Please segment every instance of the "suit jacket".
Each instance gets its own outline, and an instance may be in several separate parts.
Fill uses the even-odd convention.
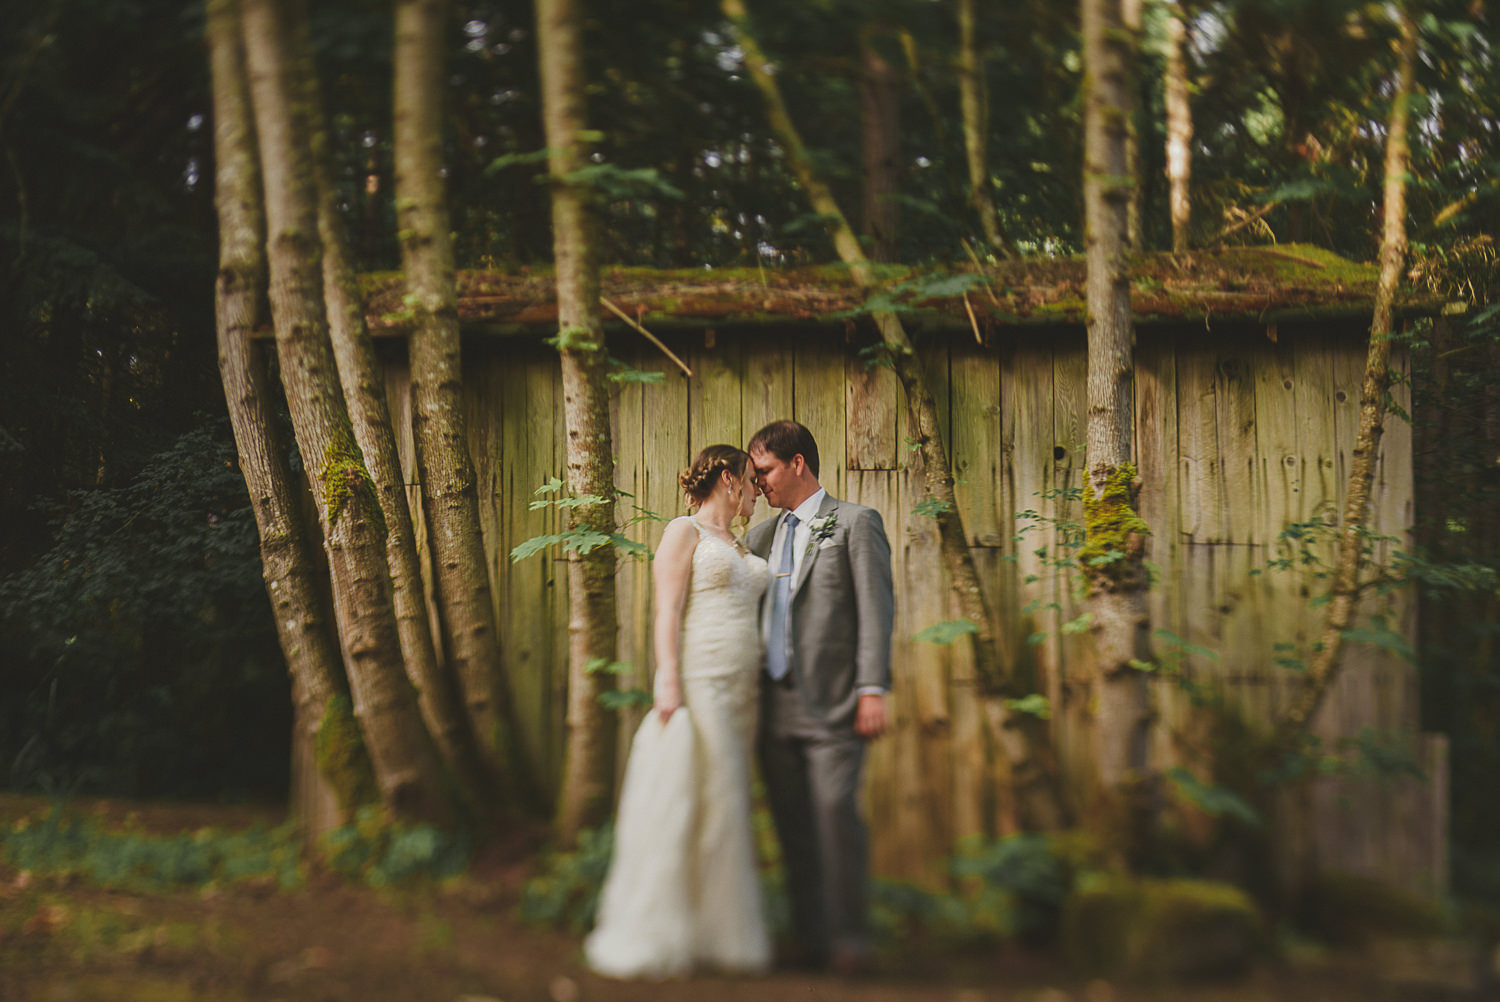
[[[860,687],[891,688],[890,651],[894,614],[894,602],[889,543],[878,511],[827,495],[820,505],[816,519],[833,519],[825,538],[815,531],[792,585],[788,616],[788,666],[808,713],[833,727],[852,726]],[[754,528],[747,536],[747,547],[768,560],[779,516]],[[762,603],[762,624],[770,612],[770,589]]]

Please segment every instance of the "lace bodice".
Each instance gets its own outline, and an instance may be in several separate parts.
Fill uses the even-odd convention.
[[[768,583],[768,562],[753,554],[745,554],[689,517],[700,537],[692,559],[692,569],[682,623],[681,670],[683,677],[699,677],[756,671],[760,657],[759,607]]]

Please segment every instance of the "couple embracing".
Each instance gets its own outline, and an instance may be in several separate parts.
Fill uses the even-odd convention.
[[[637,731],[627,763],[617,818],[615,852],[585,953],[593,970],[612,977],[671,977],[702,969],[754,973],[772,966],[772,949],[758,877],[751,813],[751,758],[756,751],[783,858],[796,950],[787,962],[858,974],[869,962],[866,893],[869,837],[857,802],[865,745],[886,731],[893,596],[889,544],[878,512],[828,495],[818,482],[818,447],[808,428],[786,419],[760,429],[744,450],[726,444],[705,448],[679,479],[693,514],[669,522],[654,560],[656,677],[653,709]],[[736,516],[750,517],[761,494],[779,514],[739,539],[730,529]]]

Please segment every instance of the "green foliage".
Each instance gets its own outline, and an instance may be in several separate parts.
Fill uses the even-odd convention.
[[[283,888],[297,886],[302,880],[300,845],[293,825],[271,829],[257,827],[239,833],[206,829],[181,835],[156,835],[134,831],[111,831],[92,818],[69,818],[61,803],[56,803],[40,822],[24,817],[0,834],[0,856],[9,866],[48,875],[81,879],[102,887],[135,892],[153,892],[188,886],[270,881]]]
[[[320,839],[321,856],[329,869],[348,878],[376,886],[387,886],[414,880],[441,880],[457,876],[467,869],[472,855],[472,840],[465,831],[450,832],[427,825],[394,824],[387,819],[384,809],[377,805],[367,805],[357,810],[354,823],[326,832]]]
[[[935,518],[942,514],[952,511],[954,507],[952,503],[944,500],[929,497],[923,499],[912,507],[912,514],[921,517],[930,517]]]
[[[1009,698],[1005,700],[1006,707],[1015,712],[1027,714],[1042,720],[1049,720],[1051,716],[1050,700],[1046,696],[1039,693],[1033,693],[1017,698]]]
[[[876,938],[892,949],[923,941],[947,948],[988,945],[1015,940],[1041,944],[1055,936],[1061,909],[1073,881],[1072,868],[1060,857],[1053,836],[1022,834],[999,839],[973,838],[962,841],[948,866],[954,889],[950,892],[935,892],[907,884],[877,879],[871,885],[871,920]]]
[[[4,649],[4,689],[0,693],[0,765],[13,788],[219,798],[283,790],[286,782],[290,709],[287,681],[261,574],[256,529],[225,421],[206,421],[154,456],[126,485],[73,492],[64,503],[46,504],[52,542],[25,566],[0,577],[0,649]]]
[[[1263,947],[1265,926],[1258,910],[1245,892],[1231,885],[1207,881],[1175,879],[1135,879],[1115,874],[1095,874],[1082,879],[1066,902],[1062,924],[1063,953],[1077,970],[1137,979],[1166,980],[1241,974]]]
[[[978,633],[978,626],[966,618],[943,621],[930,625],[912,636],[912,641],[946,645],[951,644],[961,636]]]
[[[560,547],[564,553],[572,551],[584,556],[603,545],[611,545],[624,554],[638,558],[651,559],[652,553],[648,547],[619,531],[607,533],[595,530],[585,523],[580,523],[557,533],[538,535],[523,541],[511,549],[511,558],[513,564],[546,551],[553,546]],[[541,510],[551,507],[566,511],[610,503],[610,499],[594,495],[566,495],[563,481],[554,476],[534,491],[536,495],[558,495],[551,498],[540,498],[529,503],[530,510]],[[637,506],[632,506],[639,514],[627,522],[627,526],[648,519],[660,520],[660,516]]]
[[[1203,812],[1214,817],[1232,818],[1249,827],[1261,827],[1262,821],[1260,815],[1243,797],[1226,787],[1202,782],[1189,769],[1179,766],[1168,770],[1166,775],[1181,795]]]
[[[537,872],[524,884],[519,912],[524,921],[542,925],[565,928],[579,935],[592,925],[598,904],[598,900],[613,851],[614,837],[613,822],[579,833],[577,848],[568,852],[555,851],[544,856],[537,866]]]

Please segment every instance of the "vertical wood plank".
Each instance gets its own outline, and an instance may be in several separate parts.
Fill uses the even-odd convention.
[[[904,395],[898,379],[889,367],[869,366],[852,352],[845,357],[847,433],[846,462],[848,470],[895,470],[898,464],[897,411],[904,403]]]
[[[742,397],[744,341],[740,338],[698,335],[696,344],[689,357],[693,375],[688,381],[689,399],[689,458],[705,447],[716,443],[743,446],[745,439],[742,429]]]
[[[1085,331],[1071,330],[1054,334],[1053,489],[1058,492],[1050,506],[1059,523],[1059,538],[1064,531],[1072,535],[1074,546],[1064,548],[1064,539],[1056,538],[1054,557],[1073,557],[1082,541],[1083,508],[1080,494],[1086,478],[1087,458],[1084,448],[1087,434],[1087,348]],[[1059,607],[1056,643],[1062,702],[1054,704],[1054,726],[1058,736],[1059,764],[1072,789],[1084,790],[1091,781],[1094,758],[1090,737],[1092,730],[1092,676],[1087,649],[1088,634],[1064,633],[1060,627],[1077,619],[1085,610],[1077,594],[1082,578],[1076,570],[1066,566],[1055,573],[1053,599]]]
[[[751,337],[746,335],[741,425],[746,444],[757,431],[772,421],[793,418],[794,374],[794,335],[758,333]],[[748,526],[753,527],[772,515],[772,511],[762,499],[758,504]]]
[[[821,334],[798,339],[794,352],[792,417],[811,431],[817,443],[820,457],[820,482],[833,496],[842,497],[845,489],[846,433],[845,344]]]

